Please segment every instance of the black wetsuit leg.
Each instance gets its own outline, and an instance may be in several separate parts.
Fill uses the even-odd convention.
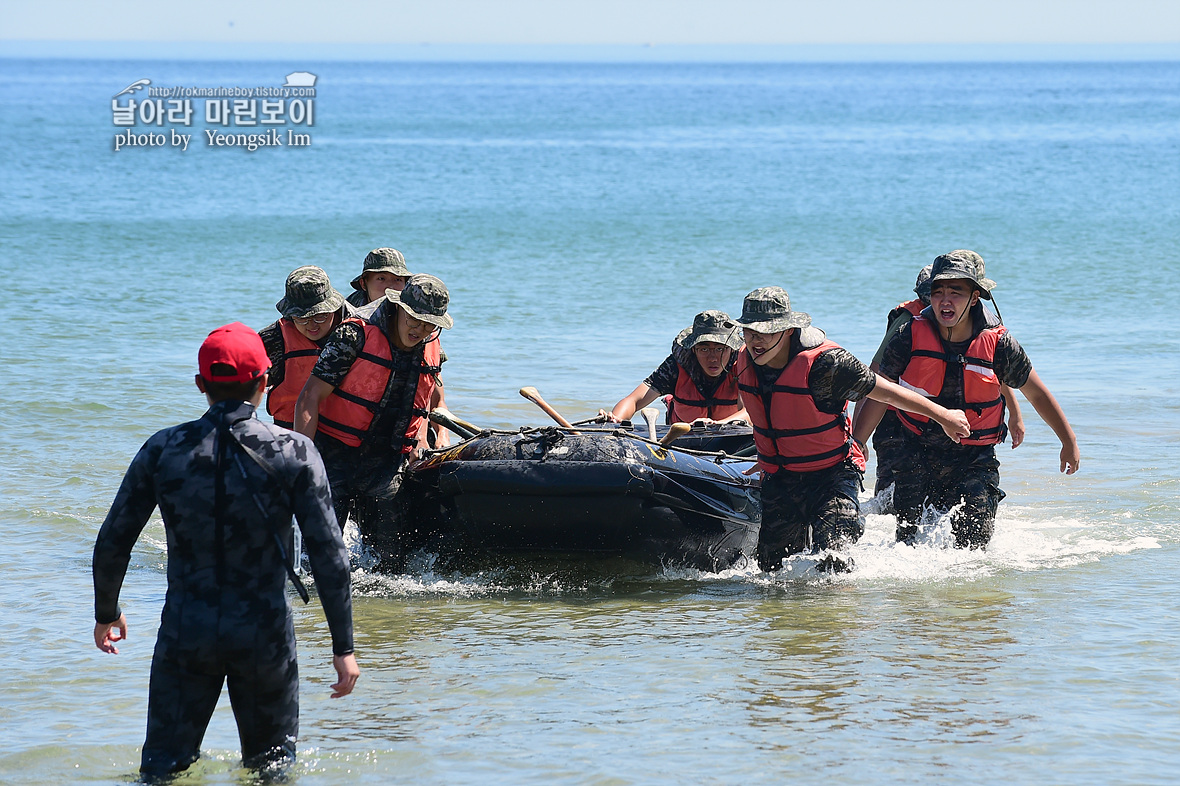
[[[149,684],[147,732],[141,758],[141,775],[149,780],[162,778],[185,769],[199,758],[201,742],[220,695],[225,673],[200,657],[201,653],[181,646],[179,631],[162,623],[153,656]]]
[[[284,629],[258,628],[255,645],[230,654],[227,663],[229,697],[238,727],[244,766],[254,768],[281,766],[294,761],[299,727],[298,672],[293,625],[289,623]]]

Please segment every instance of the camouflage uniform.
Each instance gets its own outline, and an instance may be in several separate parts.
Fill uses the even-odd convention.
[[[765,475],[762,482],[763,519],[758,544],[759,567],[766,571],[777,569],[783,557],[797,553],[835,548],[858,541],[863,532],[858,499],[863,473],[850,458],[829,468],[808,472],[794,472],[784,469]],[[833,348],[817,356],[808,377],[808,389],[819,411],[835,414],[843,412],[849,401],[856,401],[868,395],[875,386],[876,376],[861,362],[844,348]],[[782,372],[781,368],[758,366],[759,383],[763,391],[769,391]],[[803,349],[799,329],[790,337],[792,358]]]
[[[681,366],[687,371],[691,379],[703,396],[711,398],[726,380],[726,376],[731,372],[737,357],[736,351],[732,356],[729,364],[721,375],[710,378],[701,367],[699,362],[691,351],[676,347],[657,369],[644,380],[644,384],[661,395],[673,394],[678,380]]]
[[[353,652],[348,556],[333,514],[325,469],[309,439],[259,420],[251,403],[224,400],[212,406],[200,419],[163,430],[149,439],[134,458],[96,540],[93,561],[96,622],[106,624],[119,618],[118,596],[135,541],[157,505],[164,521],[168,547],[168,588],[152,664],[146,740],[142,751],[142,773],[153,778],[183,769],[197,759],[202,738],[226,679],[238,726],[243,758],[248,767],[293,759],[298,728],[298,680],[294,633],[285,587],[287,576],[277,539],[290,543],[292,514],[297,519],[332,635],[333,653],[341,655]],[[236,443],[229,431],[272,466],[287,488],[281,489]],[[270,521],[263,519],[258,504],[270,512]]]
[[[282,383],[285,378],[285,364],[284,359],[285,347],[279,323],[279,319],[258,331],[272,365],[268,377],[268,388],[273,388]],[[342,321],[355,315],[357,310],[350,305],[346,305],[341,310],[340,317]],[[325,346],[331,334],[329,333],[315,342],[321,348]]]
[[[349,304],[357,308],[370,303],[365,285],[364,278],[368,272],[386,272],[394,275],[408,277],[412,275],[406,266],[404,257],[399,250],[386,247],[371,250],[364,259],[362,273],[350,282],[355,291],[349,294],[346,299]]]
[[[957,547],[983,547],[991,540],[998,503],[1006,496],[999,486],[999,463],[992,445],[962,445],[951,442],[939,424],[930,420],[920,435],[900,427],[901,455],[894,467],[894,506],[898,516],[897,539],[909,542],[916,535],[924,504],[945,512],[961,502],[962,506],[951,521]],[[1032,370],[1031,360],[1010,333],[1004,333],[996,345],[993,368],[1000,382],[1014,389],[1023,388]],[[909,365],[912,342],[912,321],[900,328],[889,340],[882,355],[881,374],[893,380],[899,379]],[[961,366],[948,362],[942,389],[935,402],[949,409],[962,409],[964,405]],[[998,319],[977,302],[970,314],[973,324],[972,340],[953,343],[943,342],[946,352],[961,356],[979,332],[998,323]]]
[[[406,351],[399,350],[391,339],[391,373],[382,398],[363,443],[358,447],[349,446],[322,432],[317,432],[315,440],[323,457],[331,487],[337,519],[342,527],[351,511],[367,543],[381,554],[393,557],[401,551],[391,525],[398,517],[397,495],[403,475],[403,438],[412,416],[414,396],[423,359],[422,345]],[[341,385],[365,344],[365,330],[357,323],[346,323],[335,330],[311,373],[334,387]],[[395,305],[383,300],[359,309],[358,316],[381,328],[388,338],[395,329]]]

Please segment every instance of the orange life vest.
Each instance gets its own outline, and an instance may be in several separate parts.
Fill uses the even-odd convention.
[[[273,417],[276,424],[288,428],[292,428],[296,401],[312,370],[321,352],[321,347],[304,336],[289,319],[283,318],[278,321],[283,342],[283,380],[268,391],[266,406],[267,412]]]
[[[796,472],[816,471],[834,466],[850,456],[863,472],[865,465],[865,456],[852,438],[851,425],[845,409],[837,414],[824,413],[818,409],[808,386],[808,377],[814,361],[822,352],[839,347],[833,342],[824,340],[820,345],[799,351],[781,372],[770,391],[764,394],[759,383],[759,376],[748,350],[742,349],[735,368],[740,395],[752,422],[760,469],[771,474],[781,469]]]
[[[924,316],[916,316],[911,325],[911,358],[899,381],[902,386],[935,401],[941,393],[948,361],[960,367],[963,377],[963,401],[958,404],[952,402],[949,406],[962,406],[972,430],[970,436],[961,440],[960,445],[994,445],[1003,440],[1007,431],[1004,421],[1005,406],[998,379],[993,368],[996,347],[999,340],[1008,330],[1002,325],[983,329],[971,342],[964,355],[948,355],[932,321]],[[908,412],[896,411],[904,427],[919,435],[928,421],[927,417]]]
[[[393,366],[391,345],[383,330],[370,322],[356,318],[346,321],[361,325],[365,333],[364,348],[357,356],[350,370],[340,385],[320,405],[318,430],[355,448],[361,445],[372,423],[390,380]],[[421,347],[422,357],[408,424],[402,433],[402,453],[409,453],[417,443],[417,433],[428,413],[429,402],[440,370],[441,349],[435,334]]]
[[[907,312],[916,317],[927,305],[919,299],[914,299],[900,304],[890,311],[887,318],[887,326],[891,326],[898,316],[905,312]]]
[[[689,372],[678,363],[678,378],[673,393],[665,398],[665,403],[668,408],[669,422],[683,422],[690,423],[699,418],[707,418],[721,420],[739,412],[742,407],[738,394],[736,378],[728,372],[723,372],[721,383],[711,397],[705,396],[694,382]]]

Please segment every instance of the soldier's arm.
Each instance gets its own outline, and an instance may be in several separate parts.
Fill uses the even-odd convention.
[[[1001,385],[1001,394],[1009,411],[1008,428],[1011,439],[1011,448],[1015,449],[1022,443],[1026,432],[1022,413],[1015,392],[1008,385]]]
[[[606,416],[613,422],[622,422],[630,420],[636,412],[654,401],[659,396],[658,392],[645,383],[641,383],[638,387],[618,402]]]
[[[961,410],[949,410],[922,396],[893,383],[877,374],[877,384],[867,397],[886,405],[892,405],[900,409],[922,415],[939,423],[949,438],[956,443],[970,435],[970,428],[965,415]]]
[[[336,388],[313,374],[308,379],[297,398],[294,417],[294,430],[306,436],[314,438],[318,427],[319,411],[321,404],[332,392]]]
[[[1076,472],[1080,462],[1080,453],[1076,437],[1060,406],[1052,394],[1040,379],[1035,370],[1030,370],[1027,383],[1019,389],[1028,399],[1040,417],[1054,432],[1060,441],[1062,446],[1060,453],[1060,471],[1070,475]]]

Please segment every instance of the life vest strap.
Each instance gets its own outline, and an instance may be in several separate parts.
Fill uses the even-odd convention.
[[[346,401],[363,407],[374,413],[378,412],[379,406],[379,402],[374,402],[364,398],[347,392],[338,387],[333,389],[331,395],[337,396]]]
[[[825,424],[819,426],[801,429],[780,429],[753,427],[754,433],[773,439],[784,437],[804,436],[824,432],[843,424],[843,418],[837,415],[833,420]]]
[[[724,405],[738,405],[739,399],[721,399],[717,398],[699,399],[686,399],[673,395],[672,398],[678,403],[688,406],[707,408]]]
[[[364,440],[368,430],[360,429],[343,424],[330,418],[326,417],[321,414],[319,417],[319,422],[343,433],[345,433]]]
[[[844,458],[850,454],[850,443],[846,442],[839,447],[822,453],[801,456],[785,457],[780,455],[772,456],[759,455],[758,460],[764,462],[780,466],[785,466],[823,460],[839,456]]]
[[[357,357],[386,368],[393,369],[394,365],[392,358],[385,358],[371,354],[362,350],[362,351],[358,353]]]

